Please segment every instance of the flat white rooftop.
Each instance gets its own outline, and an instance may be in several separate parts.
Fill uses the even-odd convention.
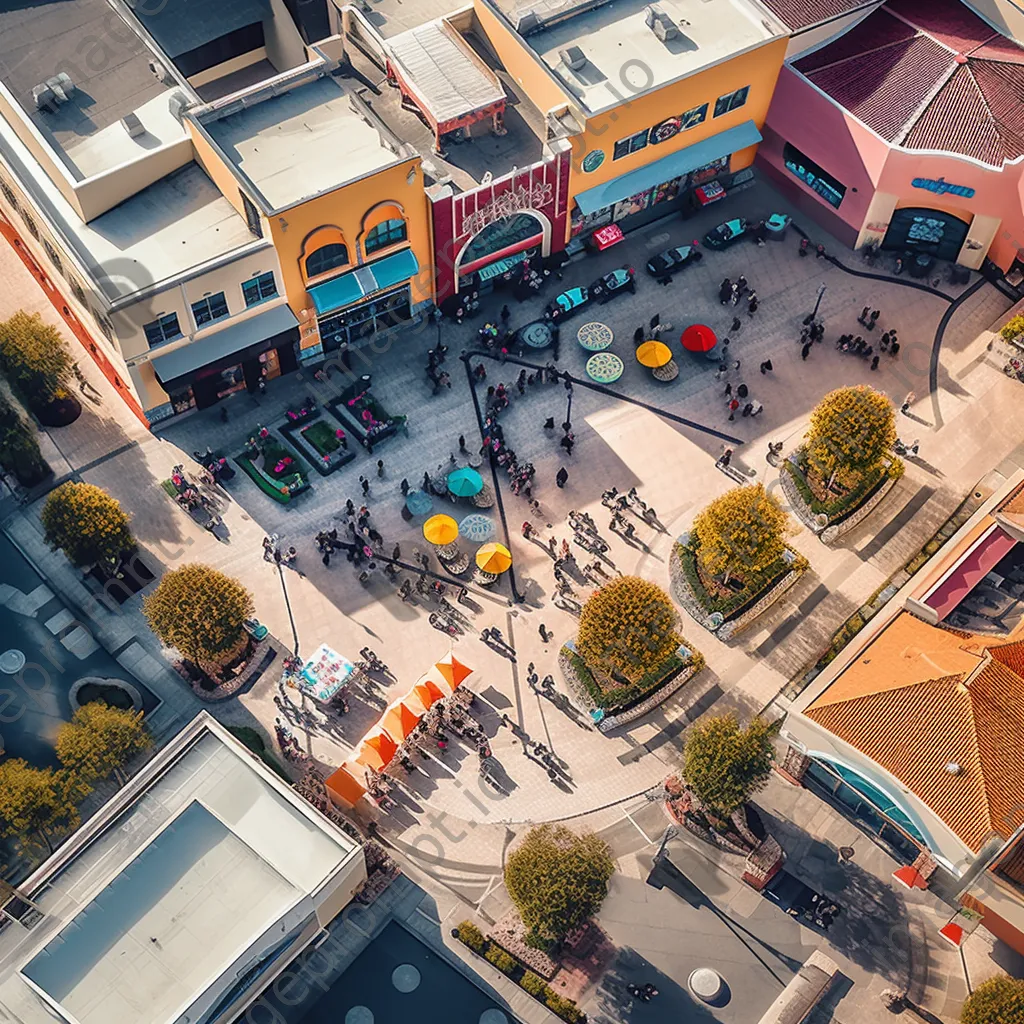
[[[743,0],[659,0],[657,5],[680,30],[676,37],[662,42],[646,24],[645,11],[651,0],[615,0],[597,7],[582,9],[549,26],[525,34],[525,40],[577,100],[592,114],[626,102],[631,97],[659,88],[784,34],[782,27],[772,25],[764,11]],[[560,51],[579,46],[588,61],[580,70],[572,70],[561,60]],[[538,14],[544,17],[552,15],[547,0],[542,0]],[[519,17],[532,6],[528,1],[516,7]],[[500,0],[503,10],[509,0]]]
[[[0,154],[43,210],[59,235],[78,257],[110,302],[116,302],[163,282],[170,282],[202,265],[256,242],[245,222],[198,165],[192,163],[153,184],[92,221],[84,223],[5,121],[0,117]]]
[[[226,157],[249,180],[271,209],[278,210],[398,162],[399,158],[354,98],[355,85],[330,77],[320,77],[273,96],[269,91],[266,99],[248,96],[197,117]]]
[[[206,715],[201,715],[22,886],[43,915],[28,926],[8,921],[0,931],[0,1019],[27,1024],[51,1024],[61,1018],[81,1024],[167,1024],[232,977],[228,970],[264,935],[264,950],[279,939],[286,920],[309,913],[303,901],[360,852],[357,844],[324,821],[285,785],[271,778]]]

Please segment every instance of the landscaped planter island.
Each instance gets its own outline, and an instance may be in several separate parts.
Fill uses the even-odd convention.
[[[290,441],[302,454],[310,465],[324,476],[328,475],[355,458],[356,452],[354,448],[345,447],[339,434],[344,435],[344,431],[336,427],[328,420],[321,417],[319,411],[314,411],[299,422],[289,419],[278,427],[280,433]]]
[[[288,503],[296,495],[308,489],[310,485],[305,474],[305,462],[293,451],[286,447],[264,428],[260,428],[256,436],[250,438],[245,448],[234,460],[245,473],[269,496],[280,503]]]

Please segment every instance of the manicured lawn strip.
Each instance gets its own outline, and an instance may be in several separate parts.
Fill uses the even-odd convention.
[[[338,450],[342,445],[328,424],[322,421],[317,421],[300,429],[301,436],[322,455],[328,455]]]

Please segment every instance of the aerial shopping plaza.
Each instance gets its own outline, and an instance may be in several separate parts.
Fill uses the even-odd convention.
[[[642,1024],[646,1022],[1023,1024],[1024,998],[1024,7],[1011,0],[187,0],[0,0],[0,1023],[9,1024],[388,1024],[415,1015],[446,1024]]]

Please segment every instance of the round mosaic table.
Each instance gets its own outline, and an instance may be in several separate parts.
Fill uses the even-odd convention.
[[[595,381],[601,383],[613,383],[621,377],[624,371],[623,360],[613,353],[602,352],[590,357],[586,364],[586,373]]]
[[[550,325],[542,321],[535,321],[522,328],[519,333],[521,339],[527,346],[537,349],[545,348],[553,342]]]
[[[677,378],[679,374],[679,368],[675,360],[671,360],[662,367],[653,368],[652,375],[656,380],[663,382],[668,382]]]
[[[596,322],[591,322],[582,325],[578,330],[577,339],[583,349],[593,352],[602,352],[612,345],[614,338],[613,330],[604,323]]]

